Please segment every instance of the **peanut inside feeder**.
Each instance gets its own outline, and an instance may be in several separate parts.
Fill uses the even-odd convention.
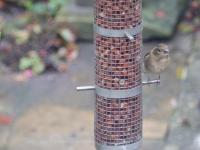
[[[141,68],[142,40],[142,13],[141,15],[142,4],[141,0],[96,0],[95,11],[95,25],[96,65],[96,72],[95,83],[96,89],[95,134],[96,148],[99,150],[135,150],[139,149],[142,136],[142,91]]]

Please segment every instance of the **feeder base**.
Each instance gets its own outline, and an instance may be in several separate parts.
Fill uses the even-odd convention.
[[[137,142],[132,144],[130,144],[119,146],[108,146],[97,143],[96,144],[96,149],[99,150],[140,150],[141,149],[142,141]]]

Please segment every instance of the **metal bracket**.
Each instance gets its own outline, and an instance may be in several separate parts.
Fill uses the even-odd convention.
[[[109,29],[101,27],[95,24],[94,26],[94,30],[97,34],[108,37],[127,37],[131,40],[134,40],[134,37],[133,36],[138,34],[142,32],[143,28],[143,24],[141,22],[139,25],[135,27],[131,27],[127,29],[123,29],[119,30]]]
[[[79,91],[83,91],[92,90],[96,90],[96,87],[94,86],[80,86],[75,88],[77,89],[75,90]],[[142,82],[143,87],[144,86],[154,84],[158,84],[156,85],[160,84],[160,80],[151,80],[153,81],[148,81]]]
[[[126,89],[116,90],[107,89],[96,86],[96,93],[100,96],[108,98],[119,98],[123,99],[124,98],[135,97],[140,94],[142,93],[142,87],[140,86],[135,87],[130,89]]]
[[[125,30],[125,34],[127,38],[131,41],[135,40],[134,39],[134,38],[131,34],[126,31]]]

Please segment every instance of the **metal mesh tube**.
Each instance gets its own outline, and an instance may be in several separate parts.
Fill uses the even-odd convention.
[[[131,27],[134,27],[140,24],[142,19],[141,20],[142,16],[141,13],[142,5],[141,0],[96,0],[96,7],[95,11],[96,15],[96,24],[102,27],[110,29],[123,29]]]
[[[141,75],[141,65],[142,43],[142,35],[141,31],[137,32],[133,32],[129,35],[133,37],[126,37],[127,33],[121,33],[125,30],[128,31],[131,29],[135,29],[142,24],[142,13],[141,15],[142,4],[141,0],[96,0],[95,11],[95,25],[100,29],[105,29],[102,31],[109,31],[116,34],[109,35],[99,31],[95,33],[96,57],[96,69],[95,86],[102,90],[96,90],[95,132],[96,150],[137,150],[140,146],[142,138],[142,91],[140,90],[142,86]],[[120,37],[116,37],[116,35],[120,35]],[[129,94],[131,90],[132,94]]]

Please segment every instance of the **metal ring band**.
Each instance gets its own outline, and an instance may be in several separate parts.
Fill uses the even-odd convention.
[[[108,146],[97,143],[96,144],[96,149],[99,150],[139,150],[142,144],[142,141],[137,142],[132,144],[130,144],[119,146]]]
[[[142,54],[138,54],[140,55],[136,55],[135,60],[133,62],[129,62],[129,64],[134,63],[136,64],[134,65],[140,65],[141,66],[144,61],[144,56],[143,58]],[[115,59],[105,58],[99,55],[95,54],[95,58],[94,58],[96,62],[99,61],[103,60],[103,61],[107,62],[111,61],[115,60],[113,61],[118,60],[120,59]],[[103,65],[96,63],[96,67],[97,66],[101,67]],[[129,59],[132,59],[134,57],[129,56]],[[141,47],[141,52],[143,50]],[[118,63],[121,64],[123,63]],[[122,66],[121,68],[123,68]]]
[[[129,89],[121,90],[113,90],[102,88],[98,86],[95,86],[97,95],[108,98],[125,98],[134,97],[142,93],[142,87],[140,86]]]
[[[141,24],[135,27],[130,28],[126,29],[117,30],[111,29],[107,29],[99,26],[95,24],[94,27],[94,31],[99,34],[103,36],[110,37],[125,37],[126,35],[126,33],[128,33],[133,36],[138,34],[142,32],[143,28],[142,22]]]

